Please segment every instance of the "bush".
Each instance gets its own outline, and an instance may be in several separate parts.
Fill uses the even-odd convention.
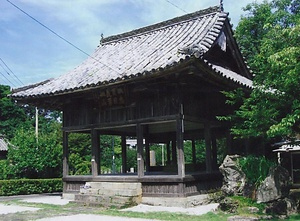
[[[60,178],[56,178],[54,179],[29,179],[7,180],[0,180],[0,194],[1,196],[22,195],[34,194],[45,193],[62,192],[63,186],[62,179]]]
[[[238,163],[243,172],[245,173],[247,180],[250,184],[254,184],[256,186],[260,185],[263,180],[268,176],[270,168],[276,164],[263,156],[261,156],[257,157],[252,155],[250,155],[239,159]]]

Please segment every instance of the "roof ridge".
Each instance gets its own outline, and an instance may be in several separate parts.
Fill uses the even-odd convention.
[[[220,12],[220,6],[214,6],[208,8],[191,13],[187,14],[177,17],[164,21],[151,25],[136,29],[135,29],[131,31],[119,34],[106,37],[101,39],[100,44],[105,44],[118,40],[133,36],[150,31],[151,31],[164,27],[193,19],[197,17],[200,17],[215,13]]]

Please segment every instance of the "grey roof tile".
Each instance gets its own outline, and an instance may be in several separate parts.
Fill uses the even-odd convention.
[[[163,69],[176,64],[184,60],[193,54],[188,55],[180,52],[180,50],[195,48],[194,55],[198,58],[202,54],[207,52],[212,46],[221,32],[228,14],[224,12],[220,12],[218,7],[214,7],[160,23],[119,35],[109,37],[102,40],[95,52],[80,65],[73,70],[57,78],[38,85],[14,92],[12,96],[16,98],[43,96],[65,93],[98,85],[104,85],[118,81],[135,77],[142,73],[152,73],[153,70]],[[235,73],[218,66],[212,66],[217,70],[220,75],[230,79],[242,85],[250,86],[250,80]]]

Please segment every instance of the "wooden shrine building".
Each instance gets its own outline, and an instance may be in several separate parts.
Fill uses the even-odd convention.
[[[184,197],[204,193],[221,185],[222,177],[218,171],[216,138],[227,137],[227,145],[230,151],[229,124],[218,120],[215,116],[223,116],[233,112],[232,107],[225,104],[226,98],[222,92],[242,88],[247,91],[252,87],[251,75],[245,63],[234,38],[228,15],[217,7],[210,8],[121,34],[102,39],[94,53],[75,69],[57,78],[15,90],[12,96],[15,100],[42,108],[63,111],[63,145],[64,149],[63,170],[64,193],[78,193],[81,186],[90,183],[141,183],[142,196],[155,196]],[[91,138],[91,175],[70,175],[68,164],[68,137],[70,133],[89,133]],[[99,140],[102,135],[117,135],[122,137],[122,172],[117,174],[101,174],[100,161],[101,146]],[[206,156],[204,165],[198,165],[195,158],[192,165],[187,165],[185,161],[184,142],[189,139],[193,144],[193,152],[196,152],[194,140],[204,139]],[[156,170],[149,165],[149,147],[150,143],[165,143],[167,148],[167,165]],[[126,162],[126,140],[129,136],[137,139],[137,170],[133,173],[128,173]]]

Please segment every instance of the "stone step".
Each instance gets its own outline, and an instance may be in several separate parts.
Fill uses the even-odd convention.
[[[142,188],[141,183],[135,183],[111,182],[88,182],[87,181],[86,186],[90,186],[90,188],[95,189],[103,189],[105,190],[110,189],[122,189],[133,190],[140,189]]]
[[[108,207],[113,207],[111,206],[118,207],[123,207],[131,205],[135,205],[142,200],[139,199],[139,197],[132,197],[116,196],[96,195],[78,194],[76,195],[75,196],[75,200],[74,202],[78,203],[82,203],[86,205],[98,205]]]
[[[117,196],[138,196],[142,194],[141,190],[136,190],[138,189],[133,190],[127,189],[97,189],[91,188],[89,189],[84,190],[86,191],[82,191],[80,192],[84,194],[95,195],[100,195]]]
[[[113,182],[88,182],[81,188],[80,189],[80,193],[84,194],[95,195],[122,196],[138,196],[142,195],[142,188],[141,183],[133,183]]]

